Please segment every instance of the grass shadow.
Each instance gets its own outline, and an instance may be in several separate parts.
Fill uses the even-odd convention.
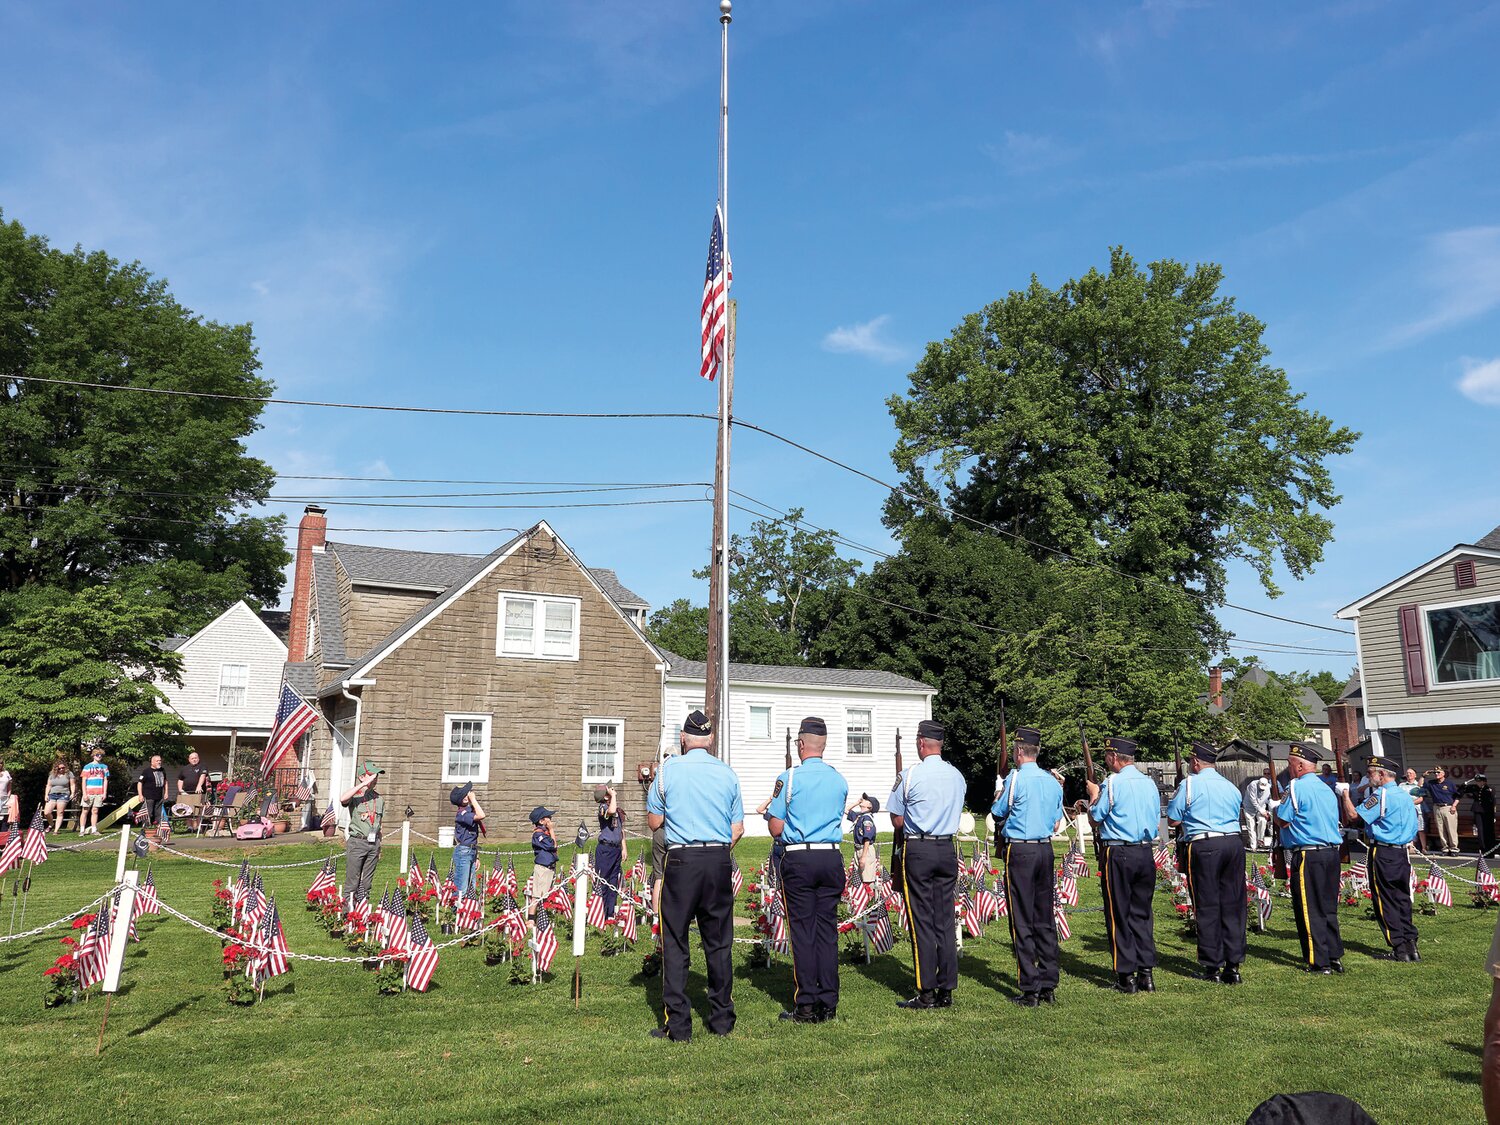
[[[734,979],[745,983],[788,1010],[792,1007],[795,988],[790,959],[778,959],[768,966],[753,967],[746,961],[737,962],[733,972]]]
[[[849,965],[841,965],[841,972],[849,968],[862,977],[889,989],[896,997],[904,999],[915,990],[912,972],[893,957],[886,955],[875,957],[867,964],[862,961]]]
[[[183,998],[170,1008],[163,1011],[141,1026],[126,1033],[128,1037],[136,1037],[145,1034],[161,1024],[184,1011],[194,1003],[205,998],[203,993]]]
[[[1059,955],[1059,966],[1065,976],[1079,979],[1091,983],[1100,988],[1111,988],[1115,982],[1115,975],[1103,964],[1082,958],[1060,946]]]

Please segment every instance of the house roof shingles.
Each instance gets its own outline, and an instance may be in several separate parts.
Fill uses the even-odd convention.
[[[1497,527],[1478,540],[1475,545],[1481,548],[1493,550],[1500,550],[1500,527]]]
[[[650,609],[650,603],[623,585],[613,569],[589,567],[589,572],[596,582],[621,609],[638,610]]]
[[[316,635],[319,663],[325,666],[340,666],[348,663],[339,604],[337,580],[334,568],[334,559],[325,552],[314,551],[311,556],[313,561],[313,594],[316,607],[317,630]]]
[[[402,586],[420,586],[444,589],[465,579],[482,555],[430,552],[328,541],[326,548],[336,554],[351,582],[378,585],[386,583]]]
[[[797,666],[758,665],[730,662],[729,673],[731,682],[784,684],[798,686],[858,687],[873,690],[932,693],[936,690],[921,682],[893,673],[880,671]],[[669,675],[689,679],[701,679],[706,677],[707,663],[700,661],[690,660],[669,652],[664,652],[669,664]]]
[[[284,667],[285,683],[304,698],[315,696],[319,688],[318,665],[312,661],[288,662]]]

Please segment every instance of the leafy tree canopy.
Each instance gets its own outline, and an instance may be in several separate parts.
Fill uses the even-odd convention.
[[[1303,407],[1281,370],[1268,365],[1262,323],[1220,292],[1221,267],[1160,261],[1142,271],[1123,249],[1115,248],[1107,274],[1094,270],[1053,290],[1036,281],[964,319],[945,341],[930,344],[910,378],[910,390],[888,402],[900,435],[892,456],[918,495],[943,495],[954,510],[1024,537],[1040,558],[1053,550],[1201,592],[1213,604],[1223,597],[1226,563],[1238,557],[1254,567],[1267,591],[1274,594],[1273,568],[1278,562],[1299,578],[1320,560],[1332,526],[1322,511],[1338,501],[1325,461],[1350,449],[1358,435]],[[894,527],[912,518],[911,504],[894,499],[886,514]]]
[[[207,322],[179,304],[139,263],[123,265],[102,252],[60,251],[0,216],[0,595],[43,586],[73,591],[108,582],[120,584],[141,602],[166,609],[164,632],[195,630],[240,596],[267,603],[277,597],[288,556],[281,542],[282,517],[248,517],[243,507],[266,498],[274,479],[270,466],[246,454],[244,439],[253,432],[270,384],[260,378],[250,327]],[[26,376],[250,397],[249,401],[99,390],[25,381]],[[17,611],[14,598],[0,597],[0,613]]]
[[[1263,683],[1246,679],[1236,681],[1227,707],[1222,716],[1224,738],[1239,738],[1252,741],[1296,740],[1306,737],[1306,728],[1291,687],[1279,678],[1272,676]]]
[[[61,753],[76,757],[84,746],[100,745],[112,756],[134,761],[189,730],[178,716],[157,706],[162,695],[152,681],[156,675],[175,680],[181,658],[157,646],[152,639],[167,635],[172,614],[166,607],[142,604],[114,587],[95,587],[72,594],[56,589],[35,588],[12,597],[13,620],[0,628],[0,731],[8,762],[40,766]]]

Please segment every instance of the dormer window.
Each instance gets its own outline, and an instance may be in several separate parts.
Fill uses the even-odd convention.
[[[579,598],[517,593],[500,593],[496,653],[500,657],[564,660],[577,660],[579,656],[579,623],[581,602]]]

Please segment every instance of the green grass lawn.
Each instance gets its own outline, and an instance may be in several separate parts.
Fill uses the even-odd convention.
[[[1301,974],[1289,900],[1279,898],[1268,934],[1252,934],[1244,986],[1231,988],[1190,980],[1194,948],[1158,894],[1159,992],[1130,998],[1110,993],[1101,914],[1074,914],[1072,939],[1064,943],[1058,1007],[1021,1011],[1003,1000],[1014,991],[1014,966],[1004,923],[964,947],[953,1009],[909,1014],[893,1007],[911,988],[909,943],[869,965],[845,965],[838,1021],[806,1028],[776,1021],[793,988],[789,963],[750,970],[748,945],[735,946],[737,1030],[726,1040],[699,1033],[688,1046],[650,1040],[660,1012],[659,979],[641,980],[639,955],[583,958],[583,1007],[573,1011],[568,944],[558,953],[555,978],[534,987],[507,986],[505,966],[486,967],[477,948],[445,953],[428,995],[377,996],[373,975],[351,966],[298,963],[251,1009],[232,1009],[222,1000],[218,942],[167,916],[145,920],[127,958],[100,1059],[94,1057],[103,1001],[44,1011],[42,973],[60,950],[54,934],[0,946],[0,1121],[284,1119],[762,1121],[796,1117],[904,1121],[1232,1123],[1273,1092],[1323,1088],[1353,1096],[1381,1123],[1480,1120],[1480,1026],[1490,987],[1482,968],[1495,918],[1468,906],[1455,880],[1456,907],[1419,921],[1424,962],[1404,966],[1370,960],[1385,946],[1362,908],[1343,909],[1348,973],[1314,979]],[[113,852],[57,854],[34,878],[27,925],[56,918],[109,887]],[[343,954],[303,907],[315,867],[265,874],[282,907],[289,944],[297,952]],[[158,856],[154,873],[163,901],[206,921],[216,869],[190,860]],[[317,845],[255,851],[251,861],[283,863],[324,854]],[[746,842],[739,855],[747,870],[764,857],[765,843]],[[396,876],[397,850],[388,846],[376,886]],[[704,981],[696,958],[691,987],[700,1020]],[[1085,884],[1083,906],[1099,905],[1097,879]]]

